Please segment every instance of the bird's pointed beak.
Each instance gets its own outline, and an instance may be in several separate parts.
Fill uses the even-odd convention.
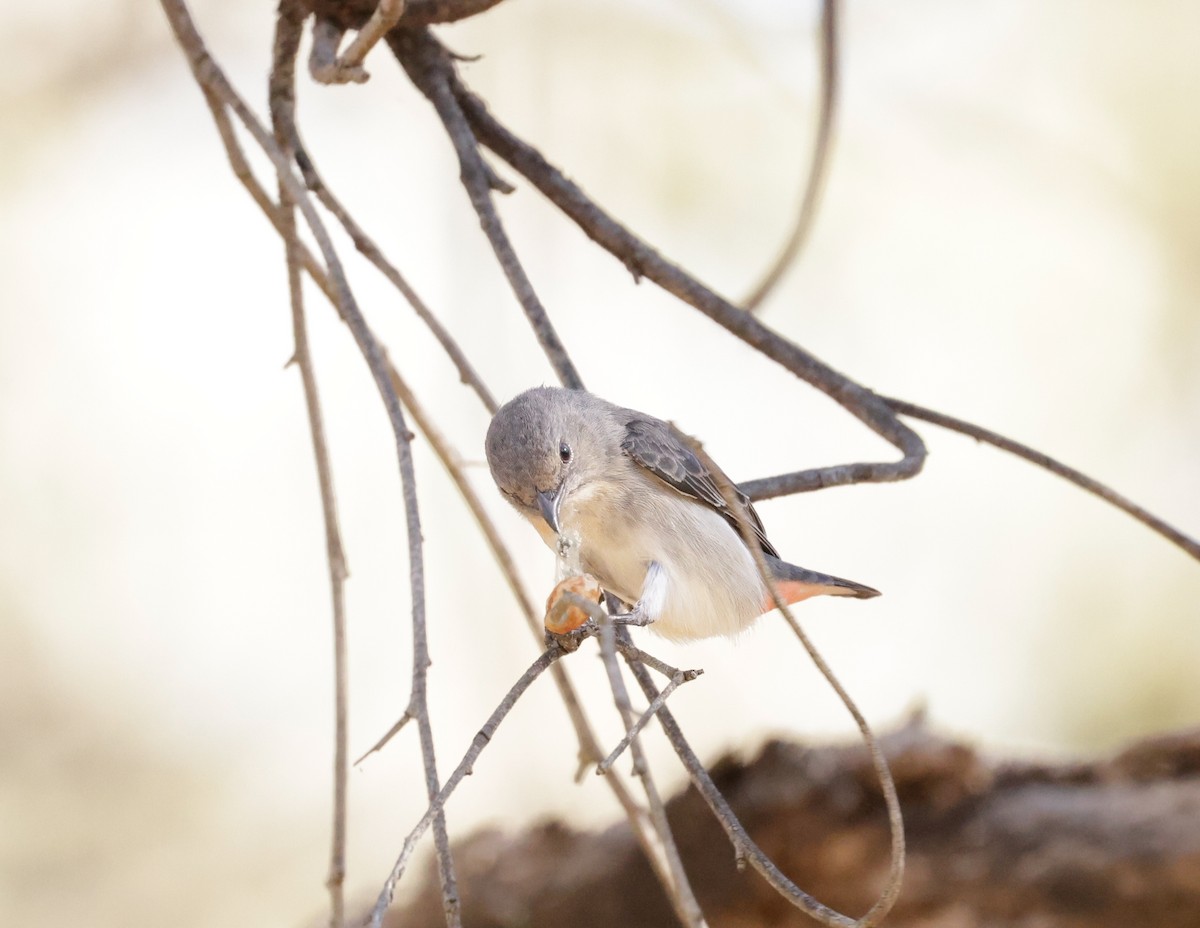
[[[542,515],[548,525],[557,535],[560,531],[559,512],[562,491],[561,487],[552,493],[546,493],[539,490],[536,494],[537,502]]]

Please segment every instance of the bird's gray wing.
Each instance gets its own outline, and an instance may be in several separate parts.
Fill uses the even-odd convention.
[[[626,431],[621,447],[630,458],[647,471],[677,491],[715,510],[740,534],[736,515],[726,503],[713,477],[712,470],[691,451],[671,425],[663,421],[646,418],[634,418],[626,423]],[[745,507],[752,528],[759,544],[764,553],[777,557],[777,552],[767,538],[762,523],[749,498],[735,488],[735,492]]]

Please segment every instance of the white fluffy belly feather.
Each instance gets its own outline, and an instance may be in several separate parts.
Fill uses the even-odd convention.
[[[657,633],[671,640],[691,640],[721,635],[735,635],[747,628],[763,611],[765,592],[752,557],[738,533],[714,511],[674,493],[656,492],[647,496],[643,490],[634,501],[627,492],[609,499],[589,498],[585,506],[563,507],[563,529],[579,531],[581,567],[600,581],[601,585],[629,603],[638,603]]]

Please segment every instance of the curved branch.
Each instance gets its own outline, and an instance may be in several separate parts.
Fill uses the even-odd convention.
[[[985,428],[903,400],[884,397],[884,401],[902,415],[921,420],[970,437],[1019,457],[1064,479],[1114,506],[1168,540],[1194,558],[1200,560],[1200,542],[1186,534],[1104,484],[1071,467],[1041,452]]]
[[[856,928],[858,922],[825,905],[804,891],[785,875],[749,836],[704,766],[687,741],[673,715],[665,705],[657,713],[658,720],[697,790],[721,825],[735,849],[739,863],[747,862],[783,897],[807,915],[832,928]],[[638,661],[630,660],[628,664],[646,698],[653,701],[661,694],[645,666]],[[632,645],[627,629],[619,629],[622,643]]]
[[[797,259],[813,225],[825,182],[832,146],[832,129],[839,87],[838,18],[839,0],[823,0],[820,27],[820,95],[818,104],[816,133],[803,193],[794,225],[778,257],[758,285],[743,301],[743,308],[752,312],[759,308]]]
[[[611,217],[536,150],[515,136],[493,118],[483,103],[460,82],[448,53],[427,33],[414,37],[407,48],[417,48],[445,78],[478,139],[531,182],[591,239],[622,261],[636,278],[645,277],[698,310],[755,349],[836,401],[903,453],[900,461],[845,465],[798,472],[755,481],[747,492],[755,499],[856,482],[882,482],[909,479],[921,470],[926,452],[922,439],[879,397],[772,330],[749,313],[727,301],[669,261]],[[399,55],[406,49],[392,44]]]
[[[774,603],[811,660],[851,716],[868,751],[886,806],[891,840],[888,878],[876,901],[858,923],[863,928],[875,925],[883,919],[893,907],[900,891],[906,863],[905,835],[901,810],[894,779],[878,740],[854,699],[849,694],[815,645],[797,621],[789,605],[780,595],[778,586],[765,560],[745,504],[739,497],[733,485],[708,456],[700,443],[690,436],[680,432],[697,456],[713,475],[725,503],[736,516],[739,532],[751,552],[761,580]]]

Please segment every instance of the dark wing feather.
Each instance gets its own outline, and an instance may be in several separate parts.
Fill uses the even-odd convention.
[[[668,423],[657,420],[634,418],[626,424],[626,434],[621,447],[637,464],[679,492],[715,510],[741,535],[736,516],[727,505],[709,469],[690,449]],[[759,544],[764,553],[777,557],[777,552],[768,540],[760,518],[748,498],[734,487],[739,499],[744,503],[750,523]]]

